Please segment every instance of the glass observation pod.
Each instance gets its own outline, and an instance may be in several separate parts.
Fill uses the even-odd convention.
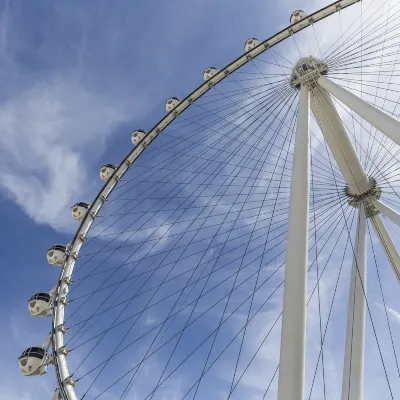
[[[116,168],[117,167],[111,164],[104,164],[100,169],[100,176],[103,181],[108,181],[114,172]]]
[[[245,51],[247,52],[253,49],[259,45],[262,42],[257,39],[253,38],[251,38],[247,40],[245,44]]]
[[[294,24],[300,21],[306,17],[307,15],[304,11],[300,10],[295,10],[297,11],[293,12],[290,18],[290,23],[293,24]]]
[[[34,316],[46,317],[52,314],[52,296],[48,293],[43,292],[39,292],[32,296],[28,302],[28,307],[31,315]]]
[[[146,133],[144,130],[138,129],[140,130],[137,130],[132,133],[131,140],[133,145],[136,145],[145,137]]]
[[[46,363],[48,359],[48,354],[46,350],[41,347],[31,347],[26,349],[18,359],[19,361],[19,366],[24,376],[42,375],[47,372],[47,367]]]
[[[172,97],[168,99],[166,103],[166,111],[169,112],[173,110],[180,102],[180,100],[179,99],[175,97]]]
[[[67,248],[65,245],[56,244],[51,247],[47,252],[47,257],[49,264],[56,266],[62,266],[64,263],[66,258]]]
[[[72,216],[74,220],[82,220],[85,216],[89,208],[89,204],[82,202],[77,203],[71,207]]]
[[[209,67],[205,69],[204,74],[203,76],[205,81],[209,80],[210,79],[218,73],[220,71],[217,68],[213,67]]]

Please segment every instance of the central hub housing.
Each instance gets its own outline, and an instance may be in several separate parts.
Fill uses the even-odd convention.
[[[382,190],[378,184],[375,178],[369,177],[370,188],[366,192],[359,194],[352,194],[347,186],[346,186],[344,191],[346,195],[349,199],[348,201],[349,205],[353,207],[358,209],[360,206],[361,201],[364,205],[367,218],[369,218],[375,215],[379,214],[379,211],[376,207],[373,202],[375,200],[379,200],[382,194]]]
[[[309,86],[310,89],[318,85],[317,80],[322,75],[326,75],[328,71],[328,65],[324,62],[311,56],[302,58],[297,62],[292,71],[290,83],[293,88],[299,88],[301,84]]]

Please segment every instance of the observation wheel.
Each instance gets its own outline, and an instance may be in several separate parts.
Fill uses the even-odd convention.
[[[399,178],[400,129],[399,114],[400,88],[399,69],[400,1],[340,0],[312,14],[299,10],[292,13],[289,26],[266,40],[251,38],[245,42],[243,55],[225,66],[206,67],[201,85],[191,93],[166,100],[166,115],[151,128],[134,130],[125,159],[99,168],[104,185],[91,203],[79,202],[72,207],[72,217],[80,224],[70,243],[53,245],[47,252],[48,263],[62,270],[53,290],[34,294],[27,304],[32,317],[52,317],[51,332],[43,344],[26,349],[18,360],[23,375],[44,375],[50,365],[55,368],[58,386],[53,399],[135,399],[142,400],[225,399],[274,399],[285,400],[316,399],[395,399],[400,397],[399,339],[400,329],[396,324],[400,274],[399,241],[400,213]]]

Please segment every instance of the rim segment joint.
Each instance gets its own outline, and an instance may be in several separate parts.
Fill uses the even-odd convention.
[[[64,324],[60,324],[62,325],[57,325],[59,326],[55,327],[55,331],[63,333],[63,334],[67,332],[68,331],[68,327],[67,329]]]
[[[74,386],[76,385],[77,381],[73,380],[72,377],[73,376],[69,376],[63,381],[63,385],[67,385],[75,387]]]
[[[57,350],[58,355],[59,354],[61,354],[65,356],[69,356],[68,355],[70,352],[71,351],[65,348],[67,347],[63,346],[61,347]]]

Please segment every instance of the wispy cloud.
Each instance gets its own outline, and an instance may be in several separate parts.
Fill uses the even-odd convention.
[[[127,116],[123,111],[115,109],[111,101],[87,90],[80,85],[59,76],[49,81],[38,84],[22,93],[17,97],[0,106],[0,123],[3,132],[0,137],[1,155],[0,167],[2,171],[0,184],[35,221],[49,224],[57,229],[69,228],[71,219],[68,210],[74,200],[78,200],[92,188],[87,175],[87,159],[95,158],[95,153],[90,150],[92,146],[100,147],[100,152],[106,138]]]
[[[400,323],[400,313],[397,311],[391,308],[386,306],[386,310],[388,311],[389,315],[393,317],[393,318],[396,322]]]

